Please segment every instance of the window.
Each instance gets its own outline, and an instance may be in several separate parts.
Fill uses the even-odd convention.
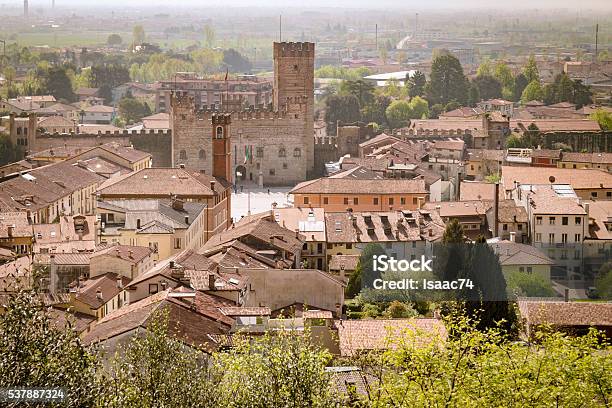
[[[270,176],[274,176],[275,174],[275,169],[269,169],[269,174]]]
[[[378,197],[374,197],[373,199],[373,203],[374,205],[378,205],[379,204],[379,200]]]
[[[175,238],[174,241],[174,249],[181,249],[181,238]]]
[[[568,225],[568,217],[562,217],[562,225]]]
[[[607,198],[612,198],[612,191],[609,191],[607,192],[606,193]]]
[[[257,147],[256,150],[256,157],[261,158],[263,158],[264,154],[264,148],[262,147]]]
[[[149,284],[149,294],[154,294],[158,292],[158,285],[156,284]]]
[[[405,197],[401,197],[400,199],[400,203],[401,205],[405,205],[406,203],[406,199]]]
[[[352,249],[352,243],[347,243],[346,245],[346,249]]]
[[[343,201],[345,205],[348,205],[349,204],[349,200],[348,197],[345,197]]]
[[[562,240],[561,240],[563,244],[566,244],[567,243],[568,235],[567,233],[562,233]]]
[[[527,273],[530,274],[533,272],[533,268],[530,266],[528,266],[527,269]]]
[[[394,205],[394,198],[390,198],[388,199],[389,205]]]
[[[358,197],[354,197],[353,201],[354,205],[358,205],[359,203],[359,199]]]
[[[418,204],[418,199],[417,197],[413,197],[413,203],[414,205]]]
[[[222,139],[223,137],[223,127],[221,126],[217,126],[216,131],[216,138],[218,139]]]
[[[329,199],[328,197],[324,197],[323,199],[323,203],[325,204],[329,204]]]
[[[542,218],[543,217],[540,216],[536,217],[536,223],[537,225],[541,225],[542,223]]]
[[[517,225],[519,231],[522,231],[523,227],[523,224],[519,223],[518,226]]]
[[[549,217],[549,225],[555,225],[556,221],[556,218],[554,217]]]
[[[186,150],[181,150],[180,153],[179,157],[182,161],[183,160],[187,159],[187,155]]]
[[[280,147],[278,151],[278,157],[286,157],[286,149],[284,147]]]
[[[304,204],[307,205],[309,204],[309,197],[305,196],[303,199]]]
[[[283,163],[283,169],[288,169],[288,164],[287,163]]]
[[[293,156],[296,157],[301,157],[301,149],[299,148],[295,148],[293,152]]]
[[[506,231],[508,230],[508,224],[503,224],[503,230]]]
[[[522,266],[520,267],[519,268],[519,272],[524,272],[524,267]]]
[[[206,150],[200,149],[198,155],[199,159],[202,160],[206,158],[205,151]]]
[[[317,251],[318,253],[322,253],[323,251],[323,245],[322,243],[318,243],[317,246]]]
[[[575,234],[575,242],[578,243],[581,241],[581,234]]]
[[[591,196],[592,198],[596,198],[598,197],[598,193],[596,192],[591,192]]]
[[[554,244],[555,242],[555,234],[553,233],[549,233],[549,242],[550,244]]]
[[[577,225],[581,225],[581,217],[575,217],[575,224]]]

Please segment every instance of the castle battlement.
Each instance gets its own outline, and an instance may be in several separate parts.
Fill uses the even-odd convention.
[[[283,57],[314,57],[314,43],[306,42],[274,42],[274,58]]]
[[[105,132],[99,131],[96,133],[91,133],[87,132],[79,133],[75,132],[63,133],[56,132],[52,133],[48,132],[37,134],[36,138],[54,138],[77,137],[115,137],[122,136],[143,135],[162,134],[167,135],[171,135],[171,129],[143,129],[141,130],[128,130],[106,131]]]

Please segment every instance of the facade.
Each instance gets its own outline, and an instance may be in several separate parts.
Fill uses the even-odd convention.
[[[154,266],[154,252],[150,247],[118,245],[113,245],[91,254],[90,259],[90,277],[92,278],[111,272],[131,280],[143,274]]]
[[[275,74],[272,110],[244,110],[240,104],[227,104],[221,108],[231,114],[231,176],[228,181],[235,183],[248,180],[263,185],[286,185],[305,180],[314,167],[314,43],[274,43]],[[200,111],[195,98],[177,92],[173,99],[170,118],[172,133],[172,162],[174,166],[181,164],[188,168],[213,174],[212,140],[207,135],[213,134],[213,118],[216,114],[210,111]]]
[[[490,99],[488,100],[482,101],[477,104],[478,108],[479,108],[486,112],[491,112],[496,111],[508,117],[513,117],[513,110],[514,106],[513,102],[505,100],[499,99]]]

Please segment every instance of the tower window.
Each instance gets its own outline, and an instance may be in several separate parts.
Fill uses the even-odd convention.
[[[199,159],[203,160],[204,159],[206,158],[205,150],[201,149],[200,148],[198,155]]]
[[[256,157],[261,158],[263,158],[264,154],[264,148],[262,147],[257,147],[256,150]]]
[[[293,156],[295,157],[299,157],[301,156],[301,152],[300,148],[295,148],[294,151]]]
[[[216,129],[216,138],[218,139],[222,139],[223,137],[223,128],[222,126],[218,126]]]
[[[187,159],[187,155],[186,150],[181,150],[180,153],[179,158],[185,160],[183,159]]]
[[[280,147],[279,149],[278,156],[281,157],[286,157],[286,149],[284,147]]]

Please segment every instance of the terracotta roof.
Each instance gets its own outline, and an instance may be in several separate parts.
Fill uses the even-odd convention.
[[[493,183],[474,181],[462,181],[460,187],[460,201],[469,201],[488,200],[493,201],[495,193],[495,184]],[[503,200],[504,196],[503,187],[500,185],[499,192],[499,198]]]
[[[0,291],[5,291],[10,292],[18,290],[19,288],[30,289],[30,281],[32,269],[32,261],[28,256],[24,256],[0,265]]]
[[[152,248],[140,246],[114,245],[101,250],[97,251],[91,255],[91,258],[95,258],[101,256],[106,256],[120,259],[131,263],[136,264],[142,261],[153,254]]]
[[[531,157],[539,158],[543,158],[560,159],[562,154],[562,150],[542,149],[533,149],[531,152]]]
[[[550,324],[554,326],[568,327],[575,326],[590,326],[607,327],[612,326],[612,303],[590,302],[537,301],[524,300],[519,300],[519,309],[522,318],[526,319],[528,325]]]
[[[9,236],[9,230],[10,228],[13,237],[33,237],[33,228],[29,224],[26,212],[0,212],[0,237],[5,238]]]
[[[134,173],[98,191],[102,197],[116,197],[121,198],[126,197],[141,196],[142,198],[153,197],[169,198],[172,194],[181,197],[205,197],[214,195],[211,189],[211,182],[215,181],[214,193],[219,194],[229,187],[228,181],[218,179],[202,173],[179,168],[147,168]]]
[[[612,200],[585,201],[582,204],[589,204],[589,236],[585,238],[605,240],[612,240]]]
[[[461,107],[456,109],[443,113],[438,116],[441,118],[473,118],[478,116],[484,113],[482,109],[478,107],[474,108],[470,107]]]
[[[75,92],[76,95],[83,96],[96,96],[99,90],[99,88],[94,88],[80,87],[82,88],[78,88]]]
[[[489,201],[472,200],[474,201],[460,201],[438,202],[434,202],[426,203],[424,207],[425,209],[437,211],[442,218],[449,217],[474,216],[484,216],[487,210],[491,207],[492,203]]]
[[[74,122],[67,119],[62,116],[49,116],[47,117],[43,117],[38,119],[38,127],[66,127],[67,131],[74,130],[75,126]]]
[[[296,208],[278,208],[273,210],[274,215],[270,214],[270,218],[277,222],[280,225],[291,231],[299,230],[300,233],[306,237],[306,241],[320,241],[322,242],[326,240],[325,231],[325,210],[322,208],[311,208],[300,207]]]
[[[441,140],[439,141],[435,141],[433,144],[432,149],[436,149],[455,150],[463,151],[465,147],[465,142],[462,140],[456,140],[458,141],[450,140]]]
[[[563,152],[561,160],[563,162],[577,162],[581,163],[604,164],[612,164],[612,153],[601,152],[593,153]]]
[[[553,265],[556,263],[552,260],[536,247],[529,245],[508,241],[502,241],[490,244],[499,258],[501,266],[512,265]]]
[[[524,207],[516,204],[515,201],[510,199],[508,200],[500,198],[498,209],[498,223],[528,223],[528,216],[526,211]],[[493,225],[494,208],[492,205],[487,211],[487,219],[491,227]]]
[[[414,318],[416,319],[372,319],[350,320],[336,320],[335,325],[338,330],[341,356],[352,356],[362,351],[379,350],[385,350],[394,347],[393,339],[400,337],[404,337],[406,331],[411,331],[416,332],[417,347],[420,344],[424,345],[434,341],[445,341],[447,333],[442,321],[437,319]]]
[[[64,253],[60,252],[60,253],[35,254],[35,263],[49,265],[51,261],[51,257],[53,257],[54,263],[58,265],[88,266],[89,266],[91,253]]]
[[[129,283],[129,279],[114,273],[107,273],[84,281],[80,287],[78,283],[73,289],[75,293],[75,298],[81,302],[89,306],[93,309],[98,309],[118,294],[122,289],[122,287],[118,287],[117,281],[120,277],[123,287]],[[100,291],[100,296],[98,296],[98,291]]]
[[[293,194],[392,194],[417,193],[426,194],[427,192],[424,180],[391,179],[379,180],[346,179],[334,178],[321,178],[314,180],[300,183],[288,193]]]
[[[86,112],[101,113],[111,113],[115,112],[115,108],[110,106],[100,105],[93,105],[84,108],[82,109]]]
[[[514,189],[514,180],[522,184],[551,184],[550,177],[554,177],[554,184],[570,184],[574,190],[585,189],[612,188],[612,174],[599,169],[574,169],[552,168],[538,168],[535,172],[533,168],[516,166],[502,166],[502,182],[506,191]]]
[[[359,147],[363,148],[367,147],[371,145],[377,145],[381,143],[386,144],[390,144],[401,140],[396,137],[383,133],[381,134],[376,136],[359,144]]]
[[[330,270],[341,270],[343,266],[346,271],[354,271],[357,267],[359,261],[360,255],[331,255],[330,261],[328,266]]]
[[[268,316],[272,313],[269,307],[220,307],[219,310],[224,314],[228,316]]]
[[[557,214],[564,215],[568,214],[577,215],[582,215],[586,214],[585,210],[578,200],[576,196],[570,197],[559,196],[551,185],[547,184],[548,185],[534,185],[528,190],[523,191],[523,193],[528,195],[529,204],[531,207],[531,213],[536,214]]]
[[[60,329],[65,329],[70,325],[75,332],[80,334],[87,330],[91,324],[97,319],[94,316],[78,312],[54,307],[49,308],[49,316],[54,326]]]
[[[510,127],[525,132],[531,124],[535,124],[541,133],[552,132],[601,132],[601,129],[599,125],[596,121],[588,119],[544,119],[522,120],[518,120],[512,119]]]

